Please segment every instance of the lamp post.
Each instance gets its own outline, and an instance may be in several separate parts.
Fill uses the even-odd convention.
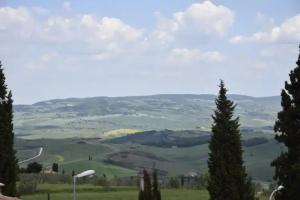
[[[271,194],[269,200],[273,200],[272,199],[275,193],[285,188],[283,187],[285,186],[279,185],[281,186],[277,186],[279,187],[275,189]]]
[[[76,182],[77,178],[80,178],[88,176],[93,176],[95,174],[95,170],[89,170],[85,171],[81,173],[74,176],[73,177],[73,200],[76,200]]]

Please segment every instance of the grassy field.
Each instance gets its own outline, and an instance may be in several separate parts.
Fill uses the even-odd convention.
[[[50,139],[28,140],[16,140],[17,151],[19,160],[29,158],[35,155],[40,147],[44,147],[44,151],[41,157],[35,161],[42,163],[45,168],[50,167],[54,161],[59,164],[60,170],[64,169],[67,174],[71,174],[73,169],[77,173],[86,169],[94,169],[99,177],[104,174],[108,177],[118,176],[118,177],[135,175],[140,166],[151,167],[154,161],[158,168],[168,173],[168,176],[174,176],[191,172],[197,172],[201,173],[206,172],[207,168],[208,148],[207,144],[199,145],[191,147],[181,148],[161,148],[159,147],[127,143],[123,144],[106,144],[97,139],[87,139],[74,138],[70,139],[62,139],[56,140]],[[269,139],[267,143],[251,147],[244,148],[244,157],[247,170],[255,180],[270,181],[273,175],[273,170],[270,166],[271,161],[278,156],[281,149],[273,139],[273,134],[266,134],[263,136]],[[255,133],[250,133],[251,137],[257,137]],[[89,155],[93,157],[93,160],[88,160]],[[113,162],[107,162],[108,157]],[[250,137],[246,133],[243,137]],[[20,167],[27,167],[25,164]],[[257,133],[258,136],[263,134]]]
[[[79,200],[94,200],[98,199],[113,200],[134,200],[138,198],[138,192],[137,188],[133,187],[115,187],[108,191],[103,190],[103,188],[97,186],[87,185],[79,185],[77,188],[78,193],[77,198]],[[47,200],[47,192],[49,192],[51,196],[51,200],[63,200],[72,199],[72,186],[65,184],[43,184],[39,185],[37,193],[33,195],[22,196],[22,200]],[[197,190],[175,189],[161,189],[162,199],[165,200],[208,200],[208,195],[207,191],[203,190]],[[265,200],[268,198],[264,197],[259,200]]]

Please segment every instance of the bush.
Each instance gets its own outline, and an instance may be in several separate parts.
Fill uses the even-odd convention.
[[[43,166],[40,164],[36,162],[32,162],[34,163],[29,163],[27,166],[26,173],[40,173],[42,170]]]

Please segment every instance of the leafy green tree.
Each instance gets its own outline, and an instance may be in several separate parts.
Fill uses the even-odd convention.
[[[58,164],[57,163],[53,163],[52,166],[52,171],[54,172],[58,172],[59,170]]]
[[[285,89],[282,90],[281,95],[281,102],[282,110],[278,114],[278,119],[275,124],[274,131],[277,132],[275,139],[286,146],[286,151],[282,152],[281,155],[270,164],[275,167],[275,174],[274,179],[277,180],[278,185],[283,185],[284,189],[277,193],[275,200],[298,200],[300,196],[300,188],[299,190],[300,182],[300,54],[296,63],[298,65],[290,72],[289,76],[290,82],[285,81]]]
[[[0,181],[6,185],[3,188],[3,194],[11,196],[16,196],[16,184],[18,172],[18,163],[16,157],[16,152],[14,149],[14,143],[13,120],[13,103],[11,90],[8,94],[7,91],[7,86],[5,82],[5,77],[2,66],[0,61]]]
[[[226,95],[227,91],[222,80],[221,80],[219,93],[216,101],[216,109],[213,116],[212,135],[209,145],[210,152],[208,162],[209,174],[208,189],[210,197],[210,200],[254,200],[254,192],[252,187],[251,180],[246,173],[245,167],[243,165],[241,141],[239,127],[239,119],[233,117],[235,107],[234,103],[228,99]]]
[[[36,163],[38,162],[32,162],[34,163],[29,163],[27,166],[26,172],[29,173],[39,173],[41,172],[43,167],[42,164]]]

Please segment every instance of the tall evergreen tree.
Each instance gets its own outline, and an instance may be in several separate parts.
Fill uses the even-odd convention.
[[[154,168],[153,171],[153,182],[152,195],[152,199],[155,200],[161,200],[161,195],[158,185],[157,169]]]
[[[5,107],[5,103],[4,100],[6,99],[7,93],[7,87],[5,83],[5,78],[1,62],[0,63],[0,182],[4,182],[5,181],[3,177],[4,176],[4,172],[6,161],[5,153],[6,151],[6,141],[5,139],[7,131],[7,122],[6,124],[7,115]]]
[[[143,172],[144,184],[144,192],[143,190],[144,196],[144,200],[152,200],[152,191],[151,180],[149,175],[147,171],[144,168]]]
[[[16,152],[14,149],[14,143],[13,120],[13,103],[11,90],[7,95],[7,87],[5,83],[5,78],[3,70],[1,63],[0,64],[0,101],[1,99],[0,106],[0,182],[4,183],[5,185],[3,189],[3,194],[11,196],[16,196],[16,184],[18,169],[18,165],[16,157]]]
[[[292,70],[289,75],[290,79],[290,82],[285,81],[285,89],[282,90],[281,95],[281,102],[282,110],[278,114],[278,119],[275,124],[274,131],[277,132],[275,138],[279,143],[283,143],[287,147],[286,151],[281,153],[281,155],[270,164],[275,167],[275,174],[274,178],[279,185],[283,185],[284,189],[277,193],[275,199],[278,200],[298,200],[300,196],[300,129],[300,55],[299,55],[296,68]]]
[[[235,106],[233,102],[228,99],[226,95],[227,91],[222,80],[221,80],[219,94],[216,100],[216,105],[217,107],[212,117],[214,122],[212,126],[212,136],[209,145],[210,150],[208,163],[209,173],[208,189],[210,196],[210,200],[254,200],[254,193],[250,179],[247,175],[243,165],[241,141],[239,129],[239,118],[233,118]]]
[[[142,173],[143,173],[142,180],[141,188],[140,189],[138,199],[141,200],[161,200],[161,194],[158,187],[157,174],[157,170],[155,169],[153,170],[152,179],[153,177],[152,183],[149,175],[147,171],[147,170],[144,169]]]
[[[52,170],[53,172],[57,172],[58,174],[59,168],[57,163],[53,163],[52,166]]]

